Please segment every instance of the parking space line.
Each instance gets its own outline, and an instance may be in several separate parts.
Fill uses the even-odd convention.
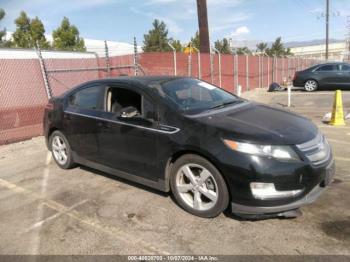
[[[59,212],[58,210],[58,212],[51,216],[46,218],[46,219],[40,221],[35,223],[34,225],[27,229],[28,230],[23,231],[23,233],[26,233],[32,230],[42,226],[45,223],[59,217],[67,212]],[[66,210],[68,211],[72,210],[81,205],[87,202],[88,201],[87,199],[73,205]],[[44,204],[47,206],[45,202]],[[56,208],[55,210],[57,211]]]
[[[44,197],[46,193],[50,173],[49,166],[52,160],[52,156],[48,151],[46,154],[46,158],[45,165],[43,171],[42,181],[41,182],[40,197]],[[32,249],[32,253],[37,254],[39,250],[40,240],[40,239],[37,233],[36,235],[34,235],[31,241]],[[40,205],[37,210],[36,221],[40,221],[43,217],[43,205]]]
[[[317,125],[318,127],[323,128],[333,128],[334,130],[341,129],[350,129],[350,127],[348,126],[338,126],[334,127],[336,126],[326,125]]]
[[[98,219],[91,217],[86,216],[82,214],[75,210],[69,210],[69,208],[53,200],[47,199],[39,194],[26,189],[16,185],[10,182],[0,178],[0,186],[4,187],[14,192],[24,194],[34,199],[38,200],[42,200],[45,205],[78,221],[83,224],[87,225],[93,228],[98,231],[111,236],[127,244],[134,244],[134,246],[138,246],[145,251],[155,254],[169,255],[170,253],[164,251],[145,241],[140,238],[136,239],[134,236],[127,233],[121,229],[114,226],[106,225],[102,224]]]
[[[346,145],[350,145],[350,142],[343,141],[329,138],[326,139],[330,142],[337,143],[338,143]]]
[[[350,162],[350,158],[342,157],[335,157],[335,160],[343,161]]]
[[[319,111],[315,112],[315,105],[310,105],[312,106],[295,106],[294,108],[290,108],[290,110],[296,111],[301,110],[299,111],[304,110],[308,110],[312,113],[315,113],[319,114],[323,112],[330,112],[330,109],[324,108],[319,109],[317,110]]]
[[[315,92],[311,93],[305,92],[301,92],[299,91],[298,93],[298,90],[294,90],[294,92],[292,92],[292,96],[295,95],[313,96],[322,95],[334,95],[335,93],[335,91],[321,92]],[[346,92],[345,93],[343,90],[342,95],[350,95],[350,93]]]

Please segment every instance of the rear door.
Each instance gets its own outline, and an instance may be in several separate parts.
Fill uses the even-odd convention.
[[[157,180],[159,172],[157,169],[158,165],[157,147],[159,134],[158,129],[158,119],[157,106],[154,100],[137,87],[125,84],[115,84],[106,90],[105,99],[105,111],[103,116],[99,123],[100,131],[98,137],[98,141],[100,149],[100,154],[101,162],[105,165],[146,179]],[[124,119],[118,116],[123,109],[130,106],[132,106],[138,109],[140,116],[134,119]]]
[[[330,87],[336,85],[340,83],[341,73],[339,67],[339,65],[333,64],[327,64],[329,65],[324,65],[319,67],[319,68],[314,71],[316,78],[321,86],[328,86]]]
[[[102,113],[104,85],[90,85],[78,90],[67,98],[65,111],[64,112],[64,128],[68,140],[72,148],[79,156],[92,161],[96,161],[98,154],[98,143],[97,137],[99,129],[97,119]]]

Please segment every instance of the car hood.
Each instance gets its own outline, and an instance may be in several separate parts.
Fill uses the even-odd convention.
[[[209,128],[219,129],[224,137],[228,139],[235,139],[244,142],[244,141],[254,143],[267,144],[292,145],[301,144],[314,138],[318,134],[318,129],[312,122],[305,118],[296,114],[279,109],[260,104],[245,101],[238,105],[209,113],[196,117],[196,120],[204,124]]]

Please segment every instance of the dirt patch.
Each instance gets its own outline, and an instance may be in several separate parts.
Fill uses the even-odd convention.
[[[347,217],[347,220],[341,220],[326,222],[321,224],[321,229],[328,235],[339,240],[340,241],[345,241],[350,243],[350,217]]]

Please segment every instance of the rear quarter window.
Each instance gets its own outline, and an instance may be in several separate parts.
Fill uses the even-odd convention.
[[[350,72],[350,65],[343,65],[341,66],[342,70],[343,71]]]
[[[101,108],[100,97],[101,99],[101,86],[95,86],[93,87],[89,87],[76,92],[69,97],[69,105],[84,109],[100,110]]]

